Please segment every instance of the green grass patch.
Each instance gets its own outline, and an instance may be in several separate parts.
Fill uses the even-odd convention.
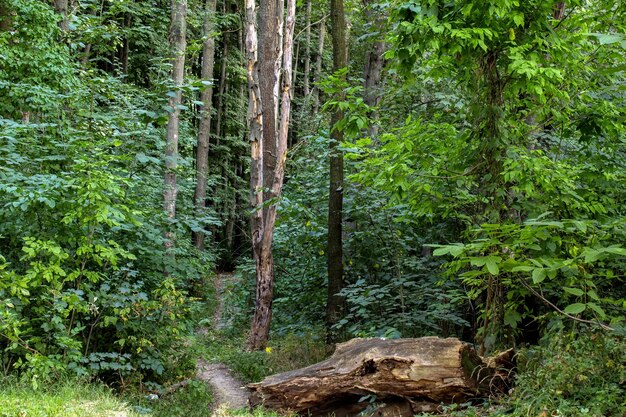
[[[33,389],[30,385],[12,380],[1,380],[0,385],[0,417],[140,417],[138,413],[134,411],[132,406],[116,397],[108,388],[100,385],[76,382],[66,382]]]

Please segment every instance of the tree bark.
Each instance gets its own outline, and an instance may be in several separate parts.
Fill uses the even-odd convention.
[[[401,409],[401,413],[375,413],[379,415],[411,416],[426,411],[433,411],[442,403],[461,403],[474,398],[488,395],[506,389],[506,375],[501,376],[496,373],[496,366],[511,369],[511,351],[507,352],[509,360],[504,364],[495,358],[490,366],[481,359],[470,345],[453,338],[424,337],[419,339],[404,339],[388,340],[376,338],[364,339],[354,339],[338,345],[334,354],[328,359],[308,367],[267,377],[262,382],[248,385],[253,390],[250,400],[252,406],[262,404],[267,408],[279,411],[316,416],[354,416],[370,405],[370,401],[358,401],[365,396],[371,396],[379,404],[392,404]]]
[[[293,50],[293,32],[295,24],[295,0],[287,0],[287,13],[282,48],[282,65],[272,66],[263,61],[274,56],[266,54],[262,55],[259,49],[257,70],[257,42],[255,26],[254,0],[246,0],[246,20],[247,32],[246,41],[248,82],[250,95],[248,121],[249,119],[252,162],[251,171],[251,200],[254,210],[251,221],[253,250],[256,267],[256,299],[255,310],[247,347],[252,350],[262,349],[267,343],[271,321],[274,278],[274,269],[272,253],[273,234],[276,218],[277,201],[282,189],[287,150],[287,144],[291,102],[290,98]],[[278,94],[272,94],[269,102],[264,100],[263,86],[267,95],[270,90],[278,92],[278,86],[272,86],[271,82],[278,83],[281,66],[283,75],[281,93],[280,112],[278,112]],[[269,124],[275,127],[269,131],[266,126],[268,114],[272,118],[280,116],[277,131],[275,122]],[[282,38],[282,19],[272,29],[274,36]],[[276,150],[269,160],[266,160],[268,146]],[[273,11],[280,9],[279,17],[282,17],[282,1],[280,6],[269,6]],[[260,11],[259,16],[268,16],[268,10]]]
[[[13,12],[8,6],[8,5],[1,1],[0,6],[0,31],[8,31],[12,29],[12,18]]]
[[[314,93],[313,114],[317,114],[319,110],[320,100],[319,88],[317,84],[321,80],[322,72],[323,61],[324,45],[326,28],[325,19],[322,19],[320,23],[319,33],[318,48],[316,60],[316,64],[314,76],[314,80],[316,84],[314,87]]]
[[[57,23],[62,32],[67,32],[69,29],[68,6],[68,0],[54,0],[55,11],[61,15],[62,19]]]
[[[304,59],[303,82],[303,92],[305,100],[307,99],[310,93],[309,83],[310,71],[310,54],[311,32],[311,14],[312,2],[311,0],[307,0],[306,7],[306,23],[305,42]]]
[[[182,98],[182,92],[180,88],[183,84],[186,43],[186,0],[171,0],[171,23],[169,39],[172,53],[172,82],[174,91],[171,92],[169,100],[170,114],[169,112],[166,134],[165,165],[164,192],[164,209],[168,218],[172,221],[176,216],[177,180],[176,175],[178,152],[179,124],[180,108]],[[171,253],[174,246],[174,232],[170,229],[165,234],[165,251]]]
[[[228,37],[224,35],[223,43],[224,41],[222,52],[222,60],[220,70],[219,91],[218,96],[217,111],[216,132],[215,132],[217,140],[221,137],[223,129],[223,124],[222,122],[223,118],[225,102],[224,96],[226,91],[226,83],[227,85],[226,72],[227,61],[229,50],[229,44]]]
[[[336,124],[344,117],[343,111],[338,108],[333,113],[331,117],[330,158],[330,181],[328,215],[328,285],[326,323],[328,330],[329,340],[333,339],[331,328],[339,319],[343,312],[344,298],[338,294],[344,286],[343,275],[342,215],[343,211],[343,184],[344,180],[343,165],[343,156],[337,145],[343,140],[343,132],[335,128]],[[331,0],[332,41],[333,47],[333,69],[337,71],[347,66],[347,48],[346,25],[343,0]],[[340,101],[344,99],[341,93]]]
[[[364,101],[368,106],[373,108],[379,105],[380,98],[380,92],[384,60],[383,56],[386,48],[382,33],[378,33],[366,54],[364,72]],[[368,21],[372,23],[376,28],[384,28],[386,17],[372,10],[371,4],[368,0],[365,10],[365,15]],[[375,123],[378,118],[378,114],[375,110],[369,115],[372,120],[369,133],[372,138],[378,136],[378,125]]]
[[[197,143],[196,164],[196,183],[194,195],[194,202],[197,216],[202,216],[206,208],[206,201],[207,187],[209,142],[210,138],[212,106],[214,61],[215,55],[215,41],[213,33],[214,29],[214,17],[216,10],[217,0],[207,0],[205,4],[204,31],[204,36],[201,75],[202,80],[212,84],[205,86],[200,95],[200,99],[203,104],[200,114],[200,118]],[[204,232],[194,232],[192,236],[194,246],[199,250],[204,250]]]
[[[128,32],[124,37],[122,46],[120,59],[121,63],[121,67],[122,73],[126,75],[128,74],[129,52],[129,43]],[[132,20],[132,16],[129,12],[125,17],[124,22],[124,27],[128,30],[131,26]]]
[[[283,12],[282,0],[264,0],[260,2],[258,16],[259,38],[258,61],[260,76],[260,92],[263,105],[263,151],[264,189],[271,188],[277,157],[276,131],[280,61],[282,50],[281,41],[283,20],[282,16]]]

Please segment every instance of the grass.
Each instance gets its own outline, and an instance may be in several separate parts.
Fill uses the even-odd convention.
[[[130,405],[119,399],[108,389],[100,385],[84,383],[70,382],[61,383],[46,387],[41,387],[36,390],[26,384],[12,380],[2,380],[0,384],[0,417],[140,417]]]

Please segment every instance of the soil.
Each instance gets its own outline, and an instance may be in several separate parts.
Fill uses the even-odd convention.
[[[249,390],[238,380],[233,376],[231,371],[223,364],[218,363],[212,364],[200,359],[196,366],[196,374],[197,378],[209,384],[214,394],[216,408],[226,407],[237,409],[248,407]]]
[[[196,365],[196,377],[209,385],[214,394],[213,417],[220,414],[218,410],[222,410],[226,408],[235,409],[245,408],[249,406],[248,398],[249,400],[250,391],[246,388],[242,382],[237,379],[226,365],[219,363],[210,363],[200,358]],[[227,286],[228,282],[234,279],[232,274],[219,273],[215,278],[214,283],[218,303],[214,315],[213,328],[216,330],[222,330],[230,325],[223,319],[224,305],[224,291]],[[198,333],[206,333],[206,329],[199,329]]]

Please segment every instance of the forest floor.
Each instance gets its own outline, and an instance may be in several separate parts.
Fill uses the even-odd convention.
[[[211,363],[202,358],[199,358],[196,366],[196,378],[208,384],[213,392],[214,398],[213,411],[217,414],[215,410],[227,408],[236,409],[241,409],[247,407],[249,394],[247,389],[241,381],[233,375],[233,373],[224,363]],[[224,294],[225,287],[233,282],[234,278],[233,274],[227,273],[218,273],[214,281],[216,306],[213,321],[213,330],[218,331],[224,329],[228,324],[224,319],[224,307],[225,305]],[[205,335],[209,332],[206,328],[201,328],[198,333]]]

